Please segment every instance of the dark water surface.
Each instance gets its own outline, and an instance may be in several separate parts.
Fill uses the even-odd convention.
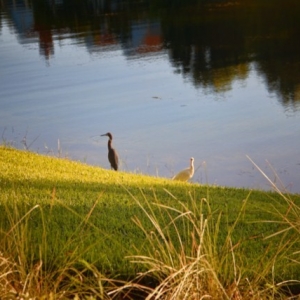
[[[97,136],[111,130],[114,136],[114,143],[121,159],[121,169],[130,172],[138,172],[164,177],[171,177],[173,173],[188,166],[190,156],[194,156],[197,171],[192,181],[227,186],[269,189],[269,184],[246,157],[251,157],[271,179],[291,192],[300,192],[300,1],[209,1],[185,1],[185,6],[174,5],[177,1],[142,1],[46,0],[10,1],[2,0],[0,6],[0,128],[2,141],[20,148],[25,147],[37,152],[67,155],[72,159],[107,168],[107,138]]]

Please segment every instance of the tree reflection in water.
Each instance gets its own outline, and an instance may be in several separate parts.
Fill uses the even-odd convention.
[[[238,78],[247,78],[251,64],[264,79],[270,91],[276,93],[284,105],[296,105],[300,100],[300,75],[299,71],[300,59],[300,2],[295,0],[281,1],[246,0],[241,2],[227,1],[139,1],[80,1],[67,0],[63,1],[45,1],[31,0],[29,1],[16,1],[11,5],[2,2],[1,10],[11,21],[24,40],[37,35],[42,54],[49,60],[54,53],[53,39],[73,38],[77,44],[83,43],[91,49],[113,46],[117,44],[124,48],[124,53],[130,55],[147,55],[156,51],[167,50],[171,61],[177,72],[189,77],[196,87],[203,87],[217,91],[229,90],[233,81]],[[140,28],[134,24],[149,24],[148,28]]]

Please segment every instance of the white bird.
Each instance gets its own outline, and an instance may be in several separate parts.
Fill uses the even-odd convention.
[[[185,169],[181,171],[172,178],[173,180],[186,181],[187,181],[193,177],[194,173],[194,159],[192,156],[190,159],[190,167]]]

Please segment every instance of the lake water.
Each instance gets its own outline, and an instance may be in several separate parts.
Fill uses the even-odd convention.
[[[28,0],[24,1],[0,1],[0,130],[2,142],[41,153],[65,156],[93,165],[109,168],[107,157],[107,137],[98,136],[109,131],[114,135],[113,143],[121,159],[121,170],[168,178],[187,166],[192,155],[195,159],[196,172],[192,181],[226,186],[267,189],[271,186],[249,160],[247,154],[279,187],[295,193],[300,193],[300,7],[299,1],[245,1],[242,5],[238,2],[215,1],[211,4],[197,5],[195,1],[185,7],[169,6],[167,1],[75,1]]]

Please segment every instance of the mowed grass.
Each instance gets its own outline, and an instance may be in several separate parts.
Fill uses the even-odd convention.
[[[185,259],[195,256],[195,246],[202,243],[194,236],[199,228],[205,229],[210,246],[205,254],[211,256],[211,265],[215,262],[215,275],[224,286],[237,285],[237,277],[256,280],[258,285],[274,284],[285,281],[292,282],[300,277],[299,254],[299,195],[282,195],[276,193],[175,182],[167,179],[107,170],[64,159],[47,156],[0,146],[0,254],[14,264],[24,264],[24,272],[39,265],[44,272],[53,272],[69,262],[73,271],[82,269],[86,271],[95,268],[108,278],[134,278],[140,272],[156,278],[159,283],[169,274],[165,270],[160,274],[148,272],[153,266],[144,258],[154,255],[157,259],[167,261],[173,267],[183,262],[174,253],[184,253]],[[192,219],[185,217],[193,215]]]

